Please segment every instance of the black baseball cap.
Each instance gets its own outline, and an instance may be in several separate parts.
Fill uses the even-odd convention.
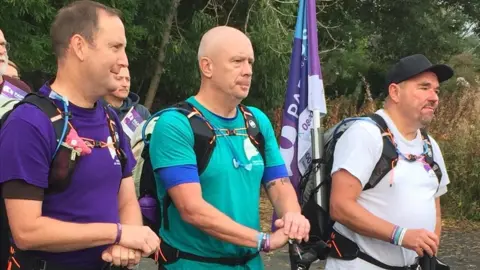
[[[449,79],[453,76],[454,72],[450,66],[443,64],[439,64],[433,65],[424,55],[420,54],[417,54],[405,57],[391,67],[386,76],[386,86],[387,90],[391,83],[400,83],[413,77],[421,73],[428,71],[435,73],[440,83]]]

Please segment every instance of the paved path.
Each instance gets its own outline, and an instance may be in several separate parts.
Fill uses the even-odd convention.
[[[442,234],[442,238],[439,258],[443,261],[450,265],[452,270],[480,270],[480,230],[466,232],[446,230]],[[265,270],[290,270],[288,254],[288,250],[284,249],[263,256],[265,266]],[[148,261],[143,261],[138,270],[156,270],[155,265]],[[312,270],[323,269],[323,263],[315,263],[310,269]]]

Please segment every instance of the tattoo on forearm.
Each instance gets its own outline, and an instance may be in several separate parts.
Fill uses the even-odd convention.
[[[265,188],[266,188],[267,191],[276,184],[277,181],[271,181],[267,183]]]
[[[290,183],[290,182],[289,178],[284,178],[280,179],[280,180],[283,186],[285,183]]]
[[[267,183],[265,187],[267,191],[268,190],[272,187],[278,182],[279,182],[283,185],[285,185],[285,183],[290,183],[290,182],[289,178],[282,178],[282,179],[274,181],[271,181]]]

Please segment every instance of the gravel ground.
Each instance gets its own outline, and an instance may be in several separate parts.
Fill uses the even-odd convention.
[[[445,229],[442,234],[442,240],[439,254],[439,258],[446,263],[449,264],[452,270],[471,270],[480,269],[480,231],[478,228],[465,231],[457,229]],[[290,268],[287,248],[278,251],[263,255],[264,262],[266,270],[289,270]],[[141,270],[156,270],[156,267],[151,260],[144,260],[140,265],[138,269]],[[315,263],[310,269],[312,270],[323,269],[323,263]]]

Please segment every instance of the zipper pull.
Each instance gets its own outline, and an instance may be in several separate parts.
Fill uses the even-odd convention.
[[[71,152],[71,157],[70,155],[71,161],[75,161],[77,156],[81,156],[80,155],[81,152],[74,149],[72,149]]]

